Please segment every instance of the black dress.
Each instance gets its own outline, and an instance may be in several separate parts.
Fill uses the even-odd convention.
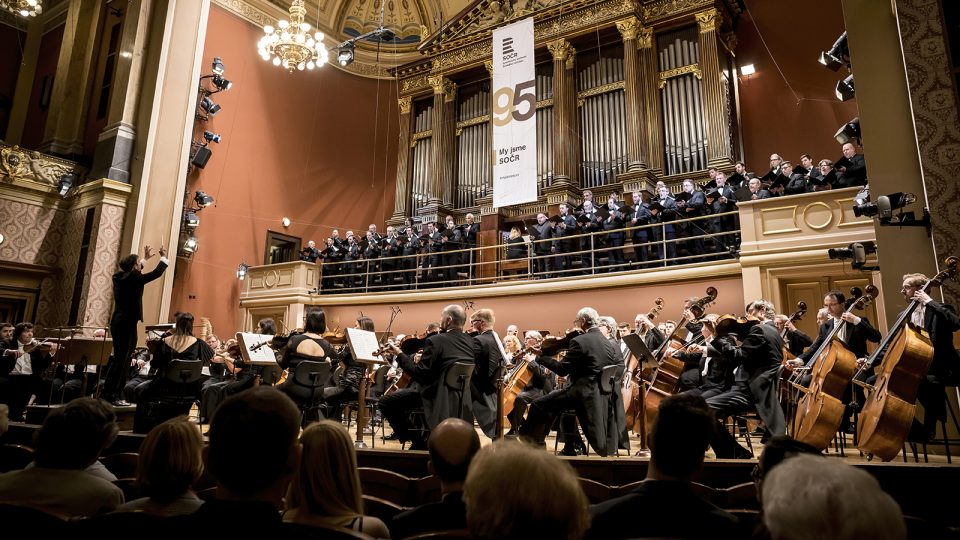
[[[526,257],[527,253],[526,247],[524,243],[524,239],[521,237],[510,239],[507,240],[507,259],[520,259]]]
[[[280,362],[280,367],[288,370],[287,379],[277,388],[288,395],[293,401],[300,405],[306,405],[314,396],[314,390],[308,386],[302,385],[295,381],[294,373],[298,364],[303,361],[330,362],[337,360],[337,356],[332,347],[327,341],[321,338],[314,338],[302,334],[291,337],[288,343]],[[324,355],[312,356],[296,352],[300,344],[310,339],[321,347]],[[322,389],[318,394],[322,396]]]
[[[198,339],[183,351],[176,351],[163,339],[159,344],[151,362],[151,366],[157,373],[155,378],[145,383],[140,400],[149,400],[167,395],[178,396],[199,396],[202,383],[199,379],[185,388],[180,388],[178,384],[165,378],[166,368],[174,360],[201,361],[207,364],[214,355],[213,349],[202,340]]]

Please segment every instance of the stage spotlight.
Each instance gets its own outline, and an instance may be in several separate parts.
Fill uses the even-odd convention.
[[[741,66],[740,71],[741,75],[748,77],[756,72],[754,64],[748,64]]]
[[[65,174],[60,177],[59,183],[59,196],[64,197],[73,185],[75,180],[73,174]]]
[[[199,226],[200,222],[198,215],[193,210],[189,210],[184,213],[183,225],[187,228],[192,230],[197,228]]]
[[[195,253],[198,248],[198,240],[195,236],[189,235],[185,240],[183,246],[183,251],[190,254]]]
[[[201,102],[201,108],[211,117],[216,115],[222,107],[220,105],[215,103],[209,96],[205,96]]]
[[[861,136],[859,117],[856,117],[843,125],[835,134],[835,140],[841,145],[854,140],[859,140]]]
[[[248,269],[249,271],[249,266],[245,262],[241,262],[238,267],[236,274],[238,279],[242,281],[247,275]]]
[[[200,209],[205,208],[211,205],[215,202],[213,197],[206,194],[202,191],[197,191],[195,195],[194,200]]]
[[[232,86],[232,82],[222,77],[223,76],[218,74],[214,75],[212,79],[215,86],[217,87],[218,91],[222,91],[229,90]]]
[[[225,68],[223,63],[221,57],[215,57],[212,62],[212,72],[217,75],[223,75]]]
[[[843,102],[850,100],[855,96],[854,78],[852,74],[843,80],[838,82],[835,92],[837,99]]]
[[[350,42],[343,45],[339,48],[338,57],[338,62],[341,66],[345,67],[353,62],[355,54],[355,48],[354,43]]]
[[[847,41],[847,32],[845,31],[835,42],[829,51],[821,52],[819,59],[821,64],[834,71],[838,71],[843,66],[849,63],[849,51]]]
[[[217,134],[210,131],[204,131],[204,139],[209,143],[215,143],[219,144],[221,141],[221,135]]]

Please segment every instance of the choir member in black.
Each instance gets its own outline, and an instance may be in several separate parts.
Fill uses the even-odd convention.
[[[603,230],[607,231],[606,238],[606,243],[608,251],[606,253],[608,264],[615,271],[621,269],[624,263],[623,249],[622,248],[625,242],[625,233],[623,229],[626,218],[625,214],[620,210],[622,206],[616,193],[611,193],[608,197],[608,201],[606,206],[606,210],[609,214],[604,220],[602,224]]]
[[[355,290],[363,284],[363,276],[360,271],[362,265],[358,262],[362,254],[360,245],[357,241],[353,231],[347,231],[346,236],[346,242],[343,249],[343,268],[345,275],[344,284],[346,289],[351,290],[350,292],[358,292]]]
[[[787,350],[794,356],[799,356],[805,349],[813,343],[813,339],[804,332],[796,327],[787,315],[782,314],[778,314],[775,319],[775,323],[782,336],[783,336],[787,346]]]
[[[11,338],[3,352],[3,370],[0,374],[0,402],[9,405],[9,419],[19,422],[23,420],[24,413],[32,395],[41,396],[44,392],[44,383],[41,376],[53,360],[52,351],[45,348],[37,348],[31,351],[32,346],[36,344],[34,338],[34,324],[27,322],[21,322],[14,327]]]
[[[343,251],[337,247],[332,237],[326,239],[324,249],[320,251],[322,258],[322,273],[323,277],[322,286],[323,290],[328,292],[334,290],[338,280],[337,276],[342,273],[343,265],[339,263],[342,259]]]
[[[475,216],[471,213],[467,213],[465,217],[465,223],[460,227],[462,231],[463,249],[471,250],[466,252],[461,256],[462,262],[466,267],[465,269],[472,279],[474,276],[474,268],[478,259],[477,252],[473,251],[477,246],[477,242],[480,226],[475,221]]]
[[[575,213],[580,215],[586,212],[585,203],[590,201],[591,206],[594,211],[600,206],[594,200],[592,190],[587,189],[582,192],[582,201],[581,205],[577,208]]]
[[[727,340],[714,340],[714,347],[718,353],[735,366],[734,384],[731,389],[707,400],[708,405],[715,411],[719,423],[713,445],[717,458],[751,458],[751,453],[738,444],[723,424],[724,419],[732,414],[748,412],[755,409],[764,423],[766,432],[763,438],[786,433],[786,422],[778,398],[779,369],[783,358],[783,341],[773,322],[775,314],[772,304],[765,300],[757,300],[747,305],[746,315],[760,320],[742,338],[739,346]]]
[[[445,229],[441,234],[441,241],[443,252],[443,265],[446,267],[443,272],[444,278],[451,285],[455,283],[463,255],[463,240],[461,228],[456,227],[453,216],[446,216]]]
[[[771,195],[769,191],[765,189],[762,189],[762,184],[759,178],[751,178],[748,185],[750,192],[750,200],[755,200],[771,198]]]
[[[839,173],[836,187],[851,187],[867,185],[867,176],[864,155],[858,154],[855,146],[852,142],[848,142],[842,145],[843,158],[837,162],[836,166]]]
[[[645,245],[651,240],[651,229],[642,227],[649,224],[652,217],[650,213],[649,205],[643,201],[642,195],[638,190],[632,193],[632,201],[633,205],[631,213],[627,217],[628,219],[625,224],[629,228],[634,228],[630,233],[634,251],[634,264],[646,263],[649,259],[649,246]]]
[[[680,217],[686,219],[702,216],[708,214],[705,196],[703,192],[695,189],[695,185],[692,179],[685,179],[682,184],[682,190],[690,197],[685,201],[676,201]],[[686,237],[695,237],[707,234],[707,221],[698,219],[686,223]],[[705,252],[703,238],[697,238],[685,242],[687,250],[690,255],[702,256]],[[690,262],[696,262],[701,259],[691,259]]]
[[[372,234],[374,240],[378,242],[379,243],[381,239],[382,241],[382,236],[378,233],[376,224],[370,224],[368,227],[368,232]]]
[[[497,398],[497,384],[500,377],[501,366],[506,361],[503,355],[498,336],[492,331],[495,320],[493,311],[489,309],[479,309],[472,314],[470,324],[472,331],[479,333],[473,338],[476,346],[475,368],[471,381],[471,390],[474,416],[486,436],[492,438],[496,437],[496,416],[498,411]]]
[[[554,260],[555,268],[558,272],[563,269],[563,276],[568,276],[572,275],[572,257],[568,254],[578,250],[580,242],[579,239],[574,239],[566,238],[577,234],[577,223],[576,218],[570,211],[569,205],[562,202],[559,206],[559,219],[554,230],[555,239],[551,251],[557,255]]]
[[[588,234],[597,232],[602,229],[592,202],[585,200],[583,203],[583,210],[581,216],[577,219],[580,224],[580,234]],[[600,247],[597,236],[583,237],[581,241],[581,267],[584,272],[589,274],[594,266],[594,249]]]
[[[531,227],[537,232],[533,246],[535,258],[534,259],[534,273],[541,277],[549,277],[549,273],[552,269],[551,258],[550,256],[552,244],[551,240],[553,232],[551,225],[544,213],[537,214],[537,223]]]
[[[795,172],[791,161],[784,161],[782,174],[789,179],[784,189],[784,195],[792,195],[806,193],[809,187],[809,183],[807,175]]]
[[[412,441],[411,450],[426,450],[426,441],[421,434],[410,433],[409,412],[422,404],[428,427],[432,429],[449,415],[449,411],[457,406],[449,402],[457,397],[443,388],[446,369],[456,362],[474,362],[476,355],[476,346],[472,337],[461,330],[467,318],[462,306],[453,304],[445,307],[441,313],[441,332],[427,337],[419,364],[415,363],[412,357],[404,353],[395,345],[391,347],[404,373],[409,373],[417,387],[410,387],[382,397],[378,405],[383,416],[391,425],[400,442]],[[469,409],[470,399],[464,399],[464,410]]]
[[[373,232],[368,230],[364,240],[361,245],[363,256],[365,260],[362,267],[364,284],[365,289],[376,291],[381,290],[379,287],[382,281],[382,275],[380,272],[380,261],[381,251],[380,242]]]
[[[339,359],[333,348],[322,336],[326,329],[325,314],[322,309],[313,308],[308,310],[305,316],[304,329],[303,333],[290,337],[280,360],[280,368],[288,370],[288,375],[285,381],[277,387],[302,408],[310,404],[311,400],[316,396],[316,390],[309,386],[299,384],[294,375],[296,368],[302,361],[308,361],[333,363]],[[305,418],[304,421],[317,420],[322,418]],[[317,410],[317,416],[322,414]]]
[[[443,251],[441,231],[438,228],[439,223],[435,222],[431,222],[427,224],[427,243],[425,247],[426,251],[429,255],[424,258],[424,264],[429,266],[429,270],[426,280],[432,282],[438,282],[444,280],[444,274],[441,268],[443,260]]]
[[[406,242],[402,243],[401,252],[403,256],[402,262],[403,274],[403,280],[406,288],[410,289],[415,280],[417,254],[421,249],[421,243],[412,226],[405,227]]]
[[[734,173],[728,178],[728,185],[734,190],[739,189],[747,180],[747,171],[744,162],[738,161],[735,165]]]
[[[333,241],[335,246],[339,249],[343,249],[346,242],[340,237],[338,229],[333,229],[331,233],[331,237],[330,237]]]
[[[307,246],[302,249],[300,253],[300,260],[307,262],[314,263],[320,256],[319,250],[317,249],[316,244],[313,240],[307,242]]]
[[[622,355],[610,340],[606,338],[597,326],[599,316],[594,308],[584,307],[577,313],[574,326],[584,331],[582,335],[572,338],[566,355],[561,362],[547,356],[538,356],[537,362],[557,374],[568,378],[569,385],[533,401],[527,418],[520,428],[521,437],[529,438],[535,444],[543,446],[546,434],[558,414],[570,410],[575,411],[589,443],[599,455],[605,456],[616,448],[608,448],[606,413],[607,400],[600,395],[598,378],[602,369],[610,365],[622,364]],[[573,448],[566,448],[568,454]]]
[[[736,243],[736,235],[723,233],[732,233],[738,230],[736,214],[718,216],[711,219],[711,232],[715,234],[714,241],[716,253],[727,252]],[[732,187],[728,185],[725,173],[719,172],[716,178],[716,189],[709,195],[707,200],[712,206],[712,214],[721,214],[736,211],[736,196]]]
[[[525,258],[527,254],[527,250],[524,239],[521,234],[520,230],[516,227],[512,227],[506,242],[506,258],[509,260],[513,260]]]
[[[336,384],[323,389],[323,399],[333,413],[333,418],[340,422],[342,418],[342,408],[344,403],[358,399],[361,378],[364,373],[364,366],[355,360],[349,345],[341,351],[339,361],[344,367],[343,373],[340,379]],[[355,328],[372,332],[376,330],[372,319],[362,315],[356,319]]]
[[[674,199],[670,194],[669,190],[665,185],[658,188],[658,197],[651,202],[651,212],[655,217],[660,226],[652,228],[655,242],[666,242],[655,247],[658,253],[658,259],[666,258],[671,260],[670,264],[674,264],[672,260],[676,257],[676,232],[673,223],[677,216],[677,207]]]
[[[554,380],[555,376],[536,362],[536,352],[528,352],[524,358],[527,363],[527,368],[531,374],[531,380],[515,399],[513,408],[507,417],[510,424],[510,429],[506,436],[518,436],[519,427],[522,423],[529,406],[534,400],[553,390],[555,384]],[[527,331],[525,335],[524,348],[532,350],[538,349],[542,341],[542,335],[536,331]],[[513,364],[518,365],[521,359],[515,358]]]
[[[174,383],[168,379],[164,375],[169,364],[174,360],[201,361],[207,365],[214,355],[213,349],[205,342],[193,336],[193,329],[194,317],[191,313],[179,312],[175,316],[175,326],[173,334],[162,339],[158,345],[151,360],[151,368],[157,373],[157,377],[145,383],[137,391],[141,403],[166,396],[200,396],[201,384],[199,380],[191,387],[187,389],[177,388],[178,383]],[[187,414],[188,406],[179,414]]]
[[[723,348],[723,344],[731,340],[729,336],[717,338],[715,324],[718,317],[714,314],[708,314],[702,321],[701,331],[704,341],[703,345],[693,344],[689,345],[683,360],[696,360],[699,377],[699,384],[695,387],[684,391],[683,393],[701,395],[705,400],[728,391],[732,388],[734,381],[734,367],[732,362],[717,351]]]
[[[907,302],[919,301],[921,305],[911,314],[911,322],[914,327],[925,331],[933,347],[933,358],[928,371],[921,381],[918,390],[917,399],[924,409],[924,420],[922,426],[916,419],[908,437],[910,441],[924,442],[934,436],[937,422],[945,422],[947,418],[945,386],[957,386],[960,381],[960,357],[953,343],[953,334],[960,330],[960,319],[954,306],[934,300],[926,293],[921,290],[928,279],[923,273],[904,274],[900,292]]]
[[[836,174],[833,169],[833,164],[832,160],[826,159],[822,159],[818,164],[819,175],[815,177],[815,176],[811,174],[810,181],[812,185],[812,191],[822,191],[832,189],[835,187],[836,179]]]
[[[393,289],[396,281],[398,265],[398,257],[401,253],[401,245],[396,230],[393,226],[388,226],[386,230],[386,237],[382,239],[381,243],[382,247],[381,255],[380,268],[382,275],[381,282],[386,285],[385,290]]]
[[[779,174],[782,164],[782,158],[777,154],[775,153],[770,156],[769,164],[771,172],[775,174]]]

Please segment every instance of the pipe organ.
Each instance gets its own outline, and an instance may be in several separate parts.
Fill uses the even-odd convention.
[[[591,188],[602,194],[649,189],[657,179],[676,185],[685,177],[703,179],[709,166],[731,169],[739,151],[733,25],[743,5],[737,0],[484,0],[470,6],[419,45],[422,60],[396,68],[400,91],[401,113],[408,102],[409,116],[401,116],[401,143],[399,147],[396,207],[390,223],[399,223],[410,215],[428,218],[472,212],[480,214],[482,231],[499,231],[508,220],[532,217],[547,207],[552,214],[560,202],[578,203],[583,189]],[[516,207],[492,209],[491,39],[493,29],[531,15],[534,19],[536,56],[536,126],[538,137],[538,201]]]

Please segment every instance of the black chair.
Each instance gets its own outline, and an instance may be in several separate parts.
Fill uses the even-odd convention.
[[[452,391],[458,393],[458,407],[457,418],[463,418],[463,407],[466,391],[470,386],[470,381],[476,365],[472,362],[456,362],[447,368],[444,377],[444,384]]]
[[[135,478],[137,475],[137,471],[139,463],[139,454],[136,452],[118,452],[113,454],[102,456],[99,460],[105,467],[119,479],[130,478]]]
[[[621,406],[619,402],[615,402],[609,398],[615,391],[619,391],[625,371],[625,366],[621,364],[606,366],[602,368],[599,379],[599,388],[601,396],[607,399],[607,418],[611,419],[615,417],[615,407]],[[615,454],[619,457],[619,444],[615,449]],[[608,421],[608,430],[614,424]]]
[[[24,469],[29,463],[33,461],[34,454],[34,450],[28,446],[17,444],[4,444],[0,446],[0,473],[11,472],[9,471]]]
[[[148,433],[152,428],[161,423],[172,418],[189,413],[191,407],[195,404],[199,412],[200,402],[200,381],[202,374],[202,360],[188,360],[174,359],[166,366],[162,378],[154,382],[157,386],[157,391],[153,398],[137,405],[135,416],[133,433]]]
[[[295,366],[293,374],[294,382],[299,385],[310,388],[311,394],[309,400],[305,403],[299,404],[301,409],[301,423],[306,422],[308,411],[315,411],[326,410],[326,406],[322,403],[323,389],[329,381],[331,376],[331,364],[327,362],[322,362],[302,360]]]
[[[41,538],[50,537],[65,532],[70,517],[29,504],[5,503],[0,503],[0,519],[8,529],[15,523],[29,528],[29,535]]]

